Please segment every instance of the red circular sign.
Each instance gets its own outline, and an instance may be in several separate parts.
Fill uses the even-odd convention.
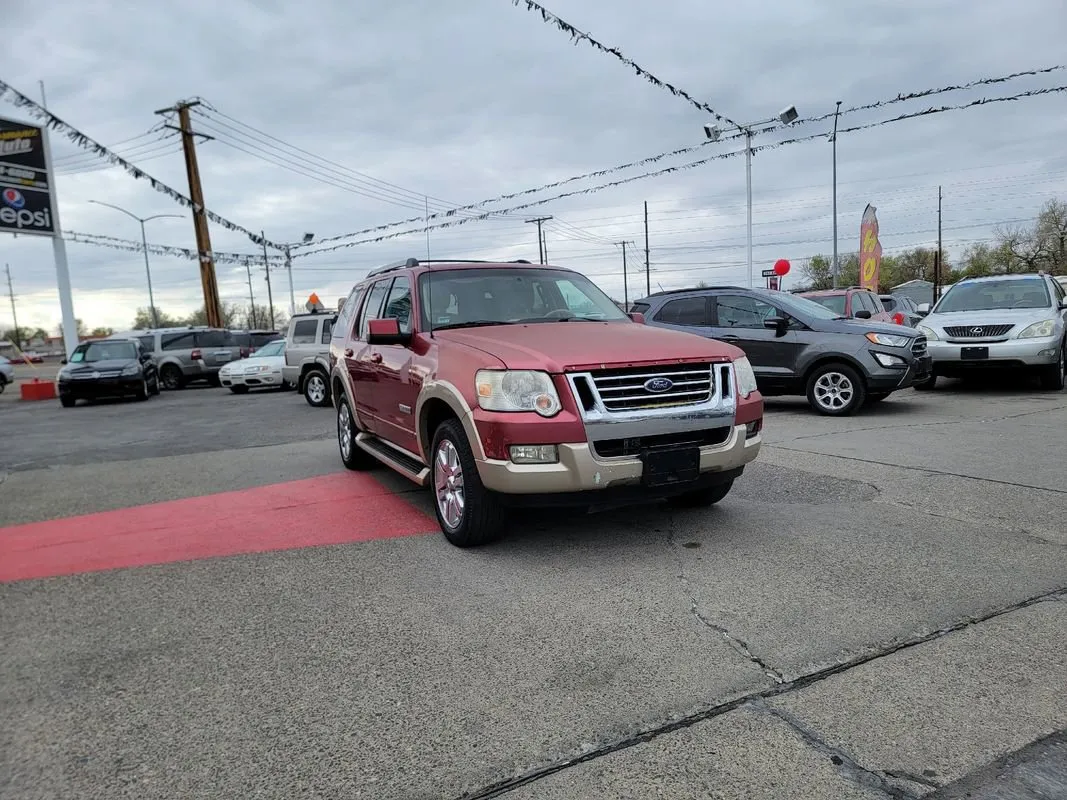
[[[789,261],[785,259],[780,259],[775,262],[773,269],[775,274],[779,276],[784,276],[789,273],[791,266]]]

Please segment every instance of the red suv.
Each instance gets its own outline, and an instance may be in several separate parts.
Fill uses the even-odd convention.
[[[585,276],[567,269],[526,263],[408,261],[372,271],[349,295],[333,328],[329,359],[340,455],[348,469],[366,470],[381,462],[434,493],[437,519],[448,541],[463,548],[489,542],[501,533],[509,509],[540,504],[600,507],[666,497],[684,505],[705,506],[720,501],[760,450],[763,404],[751,367],[740,348],[689,334],[646,326],[639,315],[628,316]]]
[[[892,313],[886,311],[878,295],[871,291],[860,287],[850,287],[848,288],[803,292],[797,294],[816,302],[846,318],[866,319],[893,324],[899,324]]]

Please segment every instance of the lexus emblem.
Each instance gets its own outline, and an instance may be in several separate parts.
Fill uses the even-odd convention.
[[[981,336],[983,333],[983,328],[977,326],[972,328],[970,332],[974,336]]]
[[[658,393],[666,392],[674,386],[674,382],[669,379],[660,377],[650,379],[643,384],[644,388],[649,392]]]
[[[100,372],[96,371],[95,371],[91,374],[92,379],[99,379],[101,376]]]

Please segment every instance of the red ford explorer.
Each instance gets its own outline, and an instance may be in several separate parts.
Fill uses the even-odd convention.
[[[372,271],[347,299],[334,326],[330,350],[331,384],[341,458],[348,469],[363,470],[382,463],[434,492],[436,516],[447,539],[461,548],[486,543],[500,535],[510,509],[539,504],[603,507],[661,497],[688,506],[706,506],[721,501],[760,449],[763,407],[751,366],[738,347],[689,334],[646,326],[638,315],[627,316],[585,276],[567,269],[527,263],[425,262],[412,259]]]

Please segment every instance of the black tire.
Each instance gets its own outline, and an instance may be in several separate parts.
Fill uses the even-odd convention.
[[[0,374],[0,393],[2,395],[5,390],[7,383],[6,379]]]
[[[247,394],[249,390],[249,387],[244,385],[236,385],[229,387],[232,393],[237,394]]]
[[[1067,341],[1061,343],[1058,363],[1049,367],[1043,368],[1040,374],[1041,389],[1052,391],[1060,391],[1064,389],[1065,383],[1065,351],[1067,351]]]
[[[808,377],[806,393],[809,404],[816,412],[828,416],[848,416],[853,414],[863,406],[866,398],[866,389],[862,379],[855,369],[845,363],[833,362],[818,366]]]
[[[735,481],[731,480],[725,483],[715,485],[679,495],[668,499],[670,505],[681,508],[703,508],[712,506],[725,498],[731,489]]]
[[[879,393],[874,393],[868,394],[866,403],[870,404],[874,404],[879,403],[883,401],[889,397],[890,393],[884,392]]]
[[[157,396],[161,394],[161,390],[159,378],[158,374],[154,376],[149,386],[149,390],[150,394]]]
[[[504,532],[506,509],[498,496],[484,487],[479,477],[471,448],[461,424],[456,419],[449,419],[440,424],[434,433],[430,456],[430,483],[434,496],[434,509],[441,529],[448,541],[455,546],[463,548],[485,545],[499,538]],[[455,460],[445,471],[451,470],[451,489],[460,488],[463,508],[447,502],[441,495],[449,488],[443,483],[440,493],[438,487],[438,461],[443,451],[447,462]],[[454,524],[443,515],[442,503],[459,512]]]
[[[337,409],[337,428],[338,444],[342,462],[347,469],[355,471],[367,471],[377,466],[377,460],[371,455],[355,444],[355,438],[358,433],[358,427],[346,397],[342,394],[339,398]]]
[[[935,390],[938,376],[932,372],[927,378],[912,384],[912,388],[918,391],[924,391]]]
[[[141,401],[146,401],[149,396],[149,390],[147,381],[143,379],[140,387],[136,390],[135,395],[136,400]]]
[[[183,388],[185,384],[184,376],[181,370],[176,366],[172,364],[166,364],[160,370],[160,379],[165,389],[170,390],[178,390]]]
[[[60,395],[60,400],[62,407],[67,408],[71,408],[75,406],[77,401],[75,397],[65,396]]]
[[[324,407],[331,404],[328,376],[323,370],[316,368],[309,371],[304,377],[302,385],[303,393],[308,404],[314,407]]]

